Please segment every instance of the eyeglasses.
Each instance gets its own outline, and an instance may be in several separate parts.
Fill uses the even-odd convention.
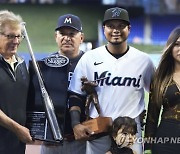
[[[14,40],[16,37],[19,41],[20,40],[24,39],[24,36],[22,35],[18,35],[8,34],[0,33],[0,34],[4,36],[9,40]]]

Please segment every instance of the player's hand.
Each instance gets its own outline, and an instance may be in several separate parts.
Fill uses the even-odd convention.
[[[18,125],[14,130],[15,133],[19,139],[20,140],[25,143],[33,143],[32,137],[31,137],[29,129],[21,125]]]
[[[90,128],[81,124],[76,124],[78,125],[75,125],[73,129],[75,138],[77,140],[87,140],[90,136],[94,134],[94,132],[93,132],[89,129]]]

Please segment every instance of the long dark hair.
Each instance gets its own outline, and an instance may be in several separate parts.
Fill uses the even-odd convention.
[[[180,26],[178,26],[171,32],[169,36],[163,52],[159,65],[157,68],[153,81],[152,86],[152,100],[153,98],[152,102],[154,102],[159,106],[162,104],[163,96],[166,90],[166,88],[169,84],[172,78],[172,77],[174,70],[174,59],[172,55],[172,50],[175,44],[175,43],[180,36]]]

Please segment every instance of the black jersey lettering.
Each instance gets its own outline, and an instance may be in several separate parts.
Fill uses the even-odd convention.
[[[109,85],[118,86],[127,86],[140,87],[140,82],[142,75],[139,75],[139,78],[131,77],[122,77],[116,76],[111,79],[110,80],[111,75],[112,74],[107,71],[106,71],[104,72],[99,75],[98,76],[98,72],[94,72],[94,80],[97,80],[99,87],[100,86],[108,85],[109,87]],[[101,79],[99,78],[105,78],[103,79],[99,80],[97,79]]]

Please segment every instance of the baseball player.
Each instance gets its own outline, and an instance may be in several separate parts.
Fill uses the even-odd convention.
[[[147,54],[142,52],[127,44],[127,39],[130,32],[131,27],[128,12],[124,9],[116,7],[108,9],[105,13],[103,22],[104,34],[108,43],[91,51],[86,52],[82,57],[76,66],[74,74],[70,83],[69,90],[74,93],[70,98],[69,102],[70,106],[70,111],[72,119],[73,129],[77,139],[82,137],[89,136],[94,132],[90,132],[86,126],[80,124],[79,120],[80,108],[83,104],[82,105],[81,96],[85,95],[81,90],[81,77],[85,76],[89,80],[93,81],[102,78],[105,78],[101,80],[98,80],[98,85],[96,89],[98,95],[101,113],[101,116],[106,117],[112,117],[113,120],[120,116],[127,116],[135,119],[137,123],[138,132],[136,137],[141,137],[141,131],[139,119],[139,115],[143,112],[145,106],[144,99],[144,89],[149,90],[150,83],[152,76],[154,72],[154,67],[152,62]],[[111,141],[109,136],[103,136],[101,137],[87,142],[86,153],[89,154],[103,154],[107,152],[111,145]],[[138,154],[142,154],[143,149],[141,143],[135,143],[131,148]],[[98,115],[97,111],[94,106],[90,106],[90,118],[96,118]]]
[[[75,67],[78,61],[84,53],[80,48],[79,48],[84,39],[84,34],[82,31],[82,24],[80,19],[78,16],[71,14],[66,14],[59,17],[56,29],[55,30],[55,39],[57,44],[59,48],[58,52],[51,54],[55,56],[62,55],[68,57],[70,62],[68,68],[68,84],[70,81]],[[67,105],[65,118],[64,139],[63,145],[51,145],[45,144],[41,146],[41,154],[81,154],[79,153],[84,154],[86,150],[86,145],[85,141],[78,141],[74,140],[73,131],[71,127],[71,121],[69,113],[68,105]],[[81,120],[83,120],[83,113],[81,116]],[[53,69],[53,67],[49,67],[49,70]],[[55,89],[57,89],[55,84],[54,90]],[[53,74],[51,75],[55,75],[57,74]],[[57,80],[59,79],[57,76]],[[52,82],[55,83],[56,81]]]

